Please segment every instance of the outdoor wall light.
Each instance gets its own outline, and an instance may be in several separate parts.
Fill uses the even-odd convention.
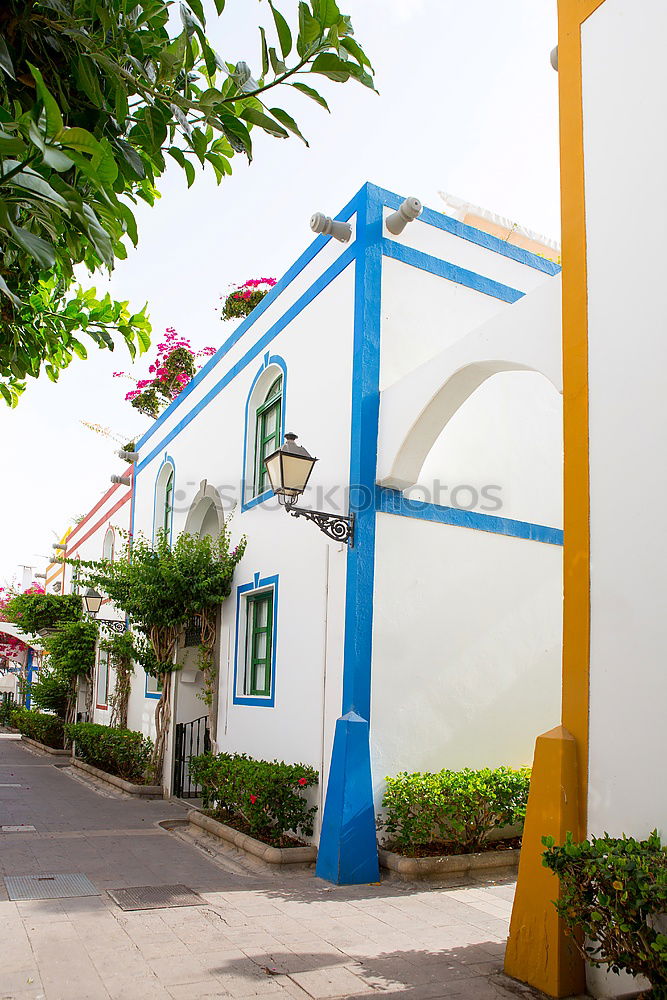
[[[123,449],[119,449],[116,453],[121,459],[130,463],[136,462],[140,454],[136,451],[130,451]]]
[[[310,227],[313,232],[327,235],[331,235],[337,240],[344,243],[349,242],[352,234],[352,226],[347,222],[335,221],[331,218],[324,215],[323,213],[317,212],[310,218]]]
[[[111,482],[115,484],[119,484],[123,485],[130,486],[132,482],[131,476],[120,476],[115,474],[110,477]]]
[[[415,220],[422,213],[422,204],[420,200],[415,197],[408,197],[403,201],[398,210],[387,217],[386,222],[386,227],[389,232],[394,235],[400,235],[403,231],[408,223]]]
[[[271,486],[279,501],[292,516],[297,517],[302,516],[312,521],[332,540],[354,545],[354,514],[345,517],[315,510],[298,508],[295,505],[298,498],[304,492],[317,459],[311,456],[305,448],[296,444],[296,434],[287,433],[282,447],[267,457],[264,462]]]
[[[66,544],[60,543],[52,543],[52,548],[55,550],[66,550]]]
[[[101,595],[94,589],[88,589],[83,597],[83,601],[86,612],[90,615],[95,618],[99,612],[103,600]],[[125,621],[114,619],[96,619],[98,623],[109,628],[110,631],[122,634],[126,631]]]

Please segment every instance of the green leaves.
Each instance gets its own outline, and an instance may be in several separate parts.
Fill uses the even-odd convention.
[[[542,863],[556,874],[560,883],[559,899],[553,904],[572,933],[576,946],[587,959],[597,965],[603,964],[617,972],[622,969],[633,975],[645,975],[655,988],[656,996],[665,983],[664,971],[667,966],[667,937],[658,930],[658,918],[667,912],[667,847],[662,846],[656,830],[641,842],[631,837],[614,838],[607,836],[576,842],[570,833],[562,846],[555,846],[553,838],[543,838],[546,849]],[[582,947],[580,943],[583,935],[594,943]]]
[[[179,3],[181,26],[174,32],[167,3],[151,0],[133,7],[122,0],[86,0],[73,20],[71,0],[46,0],[47,17],[29,18],[29,33],[3,34],[0,39],[0,233],[4,253],[0,293],[0,396],[14,406],[28,379],[43,373],[54,382],[73,357],[86,356],[82,332],[100,347],[113,348],[116,339],[123,339],[131,353],[144,349],[151,329],[144,311],[134,314],[121,303],[93,306],[72,290],[76,268],[82,265],[92,272],[126,257],[127,239],[136,245],[138,236],[131,206],[140,199],[152,205],[158,196],[157,186],[170,160],[178,164],[190,187],[197,177],[196,165],[213,170],[218,184],[231,175],[236,153],[252,158],[252,128],[281,139],[293,135],[306,141],[296,120],[273,95],[268,108],[263,94],[287,85],[328,110],[326,98],[301,78],[319,76],[340,83],[352,78],[372,88],[372,66],[358,42],[351,38],[352,24],[333,0],[292,0],[288,17],[277,0],[269,0],[268,24],[261,24],[257,61],[224,62],[207,39],[203,0]],[[23,23],[25,0],[6,0],[9,19]],[[218,15],[224,13],[224,0],[214,0]]]

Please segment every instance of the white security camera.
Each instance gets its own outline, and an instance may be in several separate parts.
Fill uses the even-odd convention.
[[[550,57],[550,61],[552,68],[556,71],[558,71],[558,45],[551,50]]]
[[[403,201],[398,210],[387,217],[386,222],[386,227],[389,232],[394,235],[398,235],[402,233],[407,223],[413,221],[419,216],[422,211],[422,203],[415,197],[408,197]]]
[[[138,459],[139,455],[138,451],[129,451],[122,449],[117,450],[117,455],[122,459],[128,462],[133,463]]]
[[[352,234],[352,227],[348,222],[335,221],[321,213],[317,212],[310,218],[310,227],[313,232],[327,235],[331,235],[337,240],[344,243],[349,242]]]
[[[62,543],[52,543],[52,548],[55,550],[66,550],[66,545]]]
[[[132,482],[131,476],[119,476],[115,474],[110,477],[112,483],[124,485],[129,486]]]

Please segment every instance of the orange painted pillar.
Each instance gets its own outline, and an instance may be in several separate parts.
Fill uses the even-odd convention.
[[[550,996],[559,998],[585,992],[585,975],[584,964],[556,911],[552,901],[558,898],[560,889],[557,877],[541,863],[543,836],[552,836],[559,845],[564,842],[567,833],[579,834],[579,810],[577,752],[575,738],[560,725],[537,738],[517,886],[505,959],[505,972],[510,976],[530,984]]]

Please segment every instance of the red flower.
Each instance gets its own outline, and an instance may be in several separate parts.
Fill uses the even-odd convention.
[[[250,801],[253,805],[257,800],[257,796],[252,794],[248,797],[250,798]]]
[[[307,780],[305,777],[301,777],[298,781],[298,783],[300,786],[304,786],[307,784]]]

